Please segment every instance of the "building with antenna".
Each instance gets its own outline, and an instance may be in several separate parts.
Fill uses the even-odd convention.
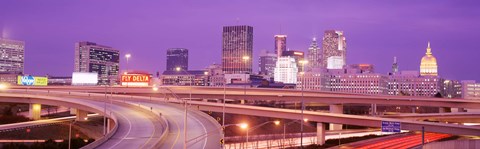
[[[287,38],[287,35],[276,35],[274,36],[275,40],[275,54],[277,54],[277,58],[281,57],[282,55],[283,57],[283,52],[286,51],[287,51],[286,43],[287,41],[286,42]]]
[[[308,49],[307,57],[308,63],[308,69],[314,68],[318,68],[321,67],[321,61],[322,63],[320,47],[318,46],[316,38],[314,37],[310,46]]]
[[[392,72],[390,73],[394,74],[397,74],[399,69],[398,68],[397,57],[394,57],[394,60],[392,66]]]

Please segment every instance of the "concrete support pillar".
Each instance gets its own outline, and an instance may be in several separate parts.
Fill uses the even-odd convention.
[[[70,110],[70,114],[72,115],[76,115],[77,110],[76,112],[77,109],[75,108],[69,108]]]
[[[113,129],[114,125],[115,121],[114,123],[113,119],[107,119],[107,133],[108,133]]]
[[[376,116],[377,114],[377,104],[371,104],[372,114],[371,112],[372,116]]]
[[[325,124],[323,123],[317,123],[317,143],[318,145],[322,145],[325,144]]]
[[[240,104],[245,104],[245,100],[240,100]]]
[[[343,114],[343,105],[341,104],[333,104],[329,106],[330,108],[330,113],[331,113]],[[342,130],[342,126],[344,125],[340,124],[336,124],[330,123],[329,128],[329,130]]]
[[[86,111],[81,110],[77,109],[76,112],[76,121],[84,121],[88,120],[87,117],[88,112]]]
[[[202,99],[203,102],[208,102],[208,99],[204,98],[206,99]]]
[[[30,104],[29,107],[29,118],[33,119],[34,120],[39,120],[41,117],[41,104]]]
[[[439,113],[446,113],[451,112],[451,109],[447,107],[440,107],[439,109]]]
[[[223,103],[221,99],[217,99],[217,103]]]

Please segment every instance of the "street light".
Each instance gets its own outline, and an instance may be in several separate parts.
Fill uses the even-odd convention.
[[[305,108],[304,101],[304,94],[303,90],[304,92],[305,80],[305,65],[309,63],[307,62],[309,61],[303,60],[298,61],[302,64],[302,74],[301,72],[302,78],[301,95],[302,96],[301,99],[301,121],[302,119],[304,120],[304,112]],[[302,120],[301,129],[301,133],[300,144],[302,149],[303,149],[303,133],[304,129],[303,125],[304,121],[303,122]]]
[[[69,131],[68,144],[68,149],[71,149],[71,138],[72,128],[72,124],[76,122],[77,121],[74,120],[70,121],[69,127]]]
[[[128,72],[128,65],[129,59],[131,56],[131,54],[127,53],[125,56],[125,57],[127,61],[126,72]]]
[[[248,149],[249,143],[249,131],[252,131],[259,128],[264,125],[268,124],[269,123],[273,123],[278,126],[279,124],[280,126],[280,121],[276,120],[274,121],[268,121],[261,124],[255,126],[251,128],[248,128],[248,124],[244,124],[240,126],[242,129],[246,129],[246,143]]]
[[[184,149],[188,148],[187,147],[187,100],[184,100],[185,115],[184,116]],[[191,78],[190,87],[189,99],[191,100],[192,98],[192,85],[194,80],[192,79],[194,78]],[[187,74],[190,74],[187,71],[183,70],[179,67],[177,67],[174,69],[178,72],[179,71],[183,71]]]
[[[243,99],[245,103],[246,99],[246,86],[248,82],[247,79],[247,75],[246,74],[248,73],[245,73],[244,78],[245,83],[244,86],[244,99]],[[242,58],[245,64],[247,65],[247,63],[250,58],[249,56],[243,56]]]
[[[284,145],[286,141],[286,126],[287,126],[296,122],[301,121],[299,120],[294,120],[290,122],[284,124],[283,135],[283,141],[282,145],[283,147],[286,145]],[[304,122],[308,122],[308,119],[304,118],[306,119],[303,119]],[[304,123],[300,122],[301,125],[304,125],[302,124]]]

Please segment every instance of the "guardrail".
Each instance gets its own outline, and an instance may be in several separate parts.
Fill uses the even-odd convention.
[[[115,124],[112,130],[103,137],[97,140],[96,140],[93,142],[82,147],[81,149],[92,149],[97,147],[102,144],[106,141],[110,139],[116,132],[118,128],[118,120],[116,116],[114,115],[110,115],[110,118],[114,120],[115,122]]]

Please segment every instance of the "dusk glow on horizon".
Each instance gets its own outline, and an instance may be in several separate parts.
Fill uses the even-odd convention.
[[[1,1],[1,5],[6,7],[0,9],[0,33],[3,38],[25,41],[25,73],[35,75],[70,76],[73,72],[75,43],[82,41],[89,41],[119,49],[121,55],[128,53],[134,54],[134,59],[129,60],[129,69],[143,71],[151,73],[162,72],[166,69],[166,51],[170,48],[185,48],[189,50],[189,70],[201,70],[214,63],[221,64],[222,56],[222,26],[247,25],[253,27],[253,53],[252,60],[253,72],[258,72],[258,60],[261,49],[274,53],[274,35],[287,35],[286,49],[306,52],[313,38],[316,37],[320,45],[325,30],[341,30],[346,38],[347,48],[347,64],[373,64],[377,73],[387,74],[391,69],[393,57],[397,57],[399,70],[411,70],[420,71],[420,63],[430,40],[433,54],[437,60],[439,76],[450,79],[480,81],[480,71],[475,60],[480,54],[478,40],[480,35],[480,1],[398,1],[392,2],[368,0],[343,2],[331,1],[213,1],[192,1],[148,2],[100,1],[88,0],[85,1]],[[126,59],[120,59],[121,70],[126,68]]]

